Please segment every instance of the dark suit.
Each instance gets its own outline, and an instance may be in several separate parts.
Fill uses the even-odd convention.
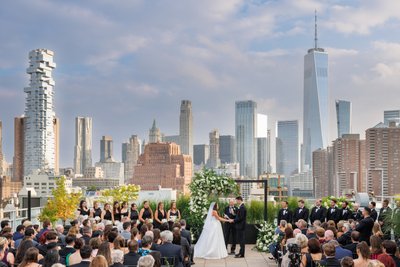
[[[345,256],[351,257],[353,256],[351,251],[347,249],[345,249],[339,246],[338,245],[335,249],[335,257],[337,260],[341,260],[342,258],[347,257]]]
[[[375,222],[377,220],[378,216],[377,211],[374,209],[376,208],[372,209],[371,208],[371,212],[370,216]]]
[[[347,207],[344,209],[340,209],[340,220],[344,220],[347,221],[352,218],[352,211]]]
[[[374,220],[370,217],[366,217],[360,221],[355,230],[359,232],[360,234],[359,240],[360,242],[363,241],[367,242],[368,246],[370,243],[370,238],[372,231],[373,226],[374,224]]]
[[[315,220],[319,220],[321,223],[325,222],[326,216],[326,208],[322,206],[319,207],[315,206],[314,206],[311,211],[310,216],[310,222],[312,225]]]
[[[88,260],[82,260],[81,263],[76,264],[72,265],[69,266],[71,267],[89,267],[90,265],[90,261]]]
[[[89,245],[89,243],[91,239],[91,237],[86,235],[84,235],[80,238],[84,240],[85,245]]]
[[[130,252],[124,255],[124,262],[123,260],[124,265],[137,265],[137,263],[139,259],[141,256],[138,254],[134,252]]]
[[[359,209],[356,211],[352,212],[352,214],[351,218],[355,220],[356,221],[361,221],[363,218],[362,213],[360,209]]]
[[[302,219],[306,221],[308,224],[309,211],[306,207],[302,208],[298,208],[300,207],[296,208],[293,214],[293,224],[295,224],[298,220]]]
[[[340,211],[336,206],[333,208],[331,207],[327,209],[326,219],[327,221],[332,220],[337,224],[337,223],[340,219],[341,215],[340,216]]]
[[[391,239],[390,226],[389,227],[390,222],[387,221],[390,220],[392,216],[392,209],[389,207],[385,208],[381,208],[379,212],[378,221],[383,223],[381,226],[382,231],[384,234],[384,239],[389,240]]]
[[[338,243],[342,246],[345,246],[351,243],[352,242],[351,239],[351,231],[348,231],[346,232],[337,239]]]
[[[183,267],[183,258],[181,246],[170,243],[164,243],[164,244],[158,247],[157,250],[161,253],[161,257],[166,258],[164,257],[170,258],[174,258],[175,265],[173,266],[178,267]]]
[[[325,259],[320,261],[320,265],[322,266],[331,267],[340,267],[340,262],[335,258],[327,258]]]
[[[245,253],[245,235],[246,221],[247,211],[244,204],[242,203],[238,210],[235,218],[234,221],[236,229],[237,238],[240,245],[240,250],[239,255],[244,257]]]
[[[189,245],[193,245],[192,244],[191,234],[190,231],[189,231],[185,229],[181,229],[181,236],[186,238],[189,243]]]
[[[226,248],[228,246],[229,240],[230,235],[232,234],[232,241],[231,252],[235,252],[236,246],[236,229],[235,224],[230,223],[226,222],[228,223],[224,223],[224,235]],[[225,217],[229,217],[229,219],[235,219],[237,212],[238,208],[234,206],[234,207],[227,206],[225,209],[224,213]]]
[[[357,251],[356,253],[356,248],[358,244],[358,242],[356,243],[351,243],[343,247],[343,248],[351,251],[352,252],[352,256],[354,260],[355,259],[358,258]]]
[[[278,213],[278,220],[277,222],[279,226],[281,220],[285,220],[287,223],[291,223],[292,222],[292,218],[293,214],[288,208],[284,209],[280,209]]]

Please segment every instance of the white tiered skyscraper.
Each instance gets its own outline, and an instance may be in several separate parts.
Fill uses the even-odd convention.
[[[58,122],[55,116],[53,99],[54,97],[54,87],[55,83],[52,77],[52,72],[56,65],[53,61],[54,52],[46,49],[36,49],[29,53],[30,64],[27,72],[30,76],[30,85],[24,89],[26,96],[25,116],[26,122],[24,130],[24,175],[28,175],[37,170],[43,170],[58,173]]]

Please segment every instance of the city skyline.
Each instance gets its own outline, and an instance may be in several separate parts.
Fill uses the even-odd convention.
[[[6,160],[11,164],[13,153],[13,120],[22,113],[24,101],[23,89],[28,81],[25,71],[27,51],[40,47],[53,49],[58,67],[53,74],[57,83],[55,99],[56,112],[61,122],[61,166],[73,166],[74,120],[76,116],[93,116],[93,139],[96,144],[103,134],[113,136],[116,148],[115,155],[119,155],[120,144],[134,133],[146,140],[148,127],[154,117],[165,134],[176,133],[179,128],[176,111],[181,98],[193,101],[195,144],[206,143],[210,129],[218,128],[221,134],[234,134],[234,101],[249,99],[257,101],[259,111],[268,115],[270,120],[269,128],[278,120],[298,119],[301,126],[302,99],[302,55],[313,43],[313,11],[317,8],[319,19],[319,40],[330,56],[330,88],[332,92],[330,103],[329,142],[337,136],[333,99],[347,99],[353,103],[353,132],[365,135],[365,130],[382,121],[381,111],[399,108],[396,97],[399,72],[396,63],[399,59],[400,46],[392,36],[396,36],[399,15],[394,12],[399,3],[392,1],[353,3],[346,6],[337,1],[308,1],[304,4],[264,2],[256,3],[237,2],[216,4],[209,2],[203,4],[183,3],[188,13],[181,14],[177,5],[134,3],[115,6],[67,3],[62,2],[47,4],[43,1],[10,3],[4,6],[0,35],[4,37],[0,54],[1,64],[0,102],[3,125],[3,149]],[[98,161],[99,147],[93,145],[93,160]],[[18,18],[11,16],[13,10],[18,10],[25,15]],[[187,25],[179,27],[189,14],[193,19]],[[389,97],[377,100],[372,96],[379,92]],[[368,14],[378,14],[378,19],[370,22]],[[175,16],[159,16],[162,9]],[[31,35],[25,36],[26,27],[33,31]],[[49,30],[43,31],[40,25],[49,25]],[[41,21],[34,21],[34,17],[43,17]],[[134,14],[148,14],[148,18]],[[100,22],[102,30],[97,30]],[[63,12],[71,9],[76,12]],[[375,105],[368,106],[373,100]],[[70,42],[78,39],[82,42]]]

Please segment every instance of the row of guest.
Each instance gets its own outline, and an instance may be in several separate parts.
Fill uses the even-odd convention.
[[[193,252],[191,248],[191,234],[186,228],[186,223],[183,219],[178,223],[174,223],[170,229],[168,223],[162,223],[159,229],[153,228],[153,224],[143,224],[139,232],[137,221],[125,222],[122,231],[111,224],[105,225],[103,223],[93,224],[88,218],[81,223],[75,219],[65,232],[63,227],[59,225],[53,230],[49,221],[44,221],[42,229],[35,229],[28,220],[16,228],[20,231],[13,232],[8,221],[1,222],[2,227],[0,241],[0,256],[5,266],[35,267],[41,264],[45,267],[49,267],[56,263],[77,267],[92,266],[96,267],[100,266],[97,256],[105,257],[108,266],[119,267],[126,265],[140,265],[140,257],[149,255],[153,256],[153,266],[160,266],[164,257],[171,258],[175,266],[189,266],[191,263],[190,259]],[[13,237],[18,238],[14,243]]]
[[[304,231],[299,228],[293,229],[291,224],[282,220],[277,231],[280,237],[278,243],[279,247],[284,253],[281,266],[289,266],[290,259],[287,250],[287,245],[296,243],[301,251],[301,266],[309,267],[314,266],[353,266],[360,267],[375,263],[383,266],[392,267],[400,266],[399,252],[395,242],[390,240],[383,240],[378,231],[371,234],[368,239],[368,243],[364,241],[363,229],[359,228],[360,223],[351,219],[347,222],[342,221],[338,223],[339,227],[337,229],[333,221],[322,223],[317,220]],[[379,223],[375,223],[379,228]],[[345,235],[350,234],[349,238]],[[305,222],[301,220],[298,222]]]
[[[167,210],[165,210],[163,202],[159,202],[155,211],[151,209],[148,201],[143,201],[143,208],[138,212],[138,207],[134,202],[129,209],[128,204],[129,203],[125,202],[120,203],[116,201],[111,208],[111,206],[109,203],[105,203],[102,210],[98,202],[94,201],[93,208],[89,209],[85,200],[82,200],[79,205],[78,211],[78,215],[87,217],[96,218],[100,221],[106,220],[114,223],[117,221],[122,222],[124,218],[130,218],[130,220],[137,220],[142,224],[147,223],[151,220],[157,228],[164,222],[173,222],[181,220],[181,214],[177,206],[176,202],[171,202],[171,207]]]
[[[305,206],[304,200],[298,200],[298,206],[294,211],[289,210],[287,201],[283,201],[281,204],[281,208],[278,213],[278,223],[282,220],[296,224],[301,219],[312,225],[316,219],[322,222],[333,220],[336,224],[342,220],[346,221],[350,219],[357,221],[361,221],[363,217],[360,207],[358,203],[353,203],[353,209],[350,209],[347,201],[342,202],[341,207],[339,208],[335,199],[331,200],[329,208],[325,208],[322,204],[322,200],[318,199],[315,203],[315,206],[311,209],[311,213]],[[370,216],[373,221],[378,221],[382,228],[386,239],[390,239],[390,229],[386,222],[386,218],[391,218],[393,215],[400,216],[400,202],[396,202],[397,206],[393,213],[389,206],[389,202],[386,198],[382,203],[382,207],[379,212],[379,217],[376,208],[376,203],[372,201],[369,205],[370,212]]]

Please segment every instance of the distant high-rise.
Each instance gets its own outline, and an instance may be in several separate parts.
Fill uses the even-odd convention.
[[[373,191],[375,195],[384,197],[397,195],[400,191],[400,127],[394,120],[387,125],[381,123],[372,128],[366,130],[366,159],[367,177],[366,186],[367,192]]]
[[[0,177],[2,176],[4,171],[3,169],[3,165],[4,159],[2,145],[2,121],[0,121]]]
[[[390,122],[393,121],[397,123],[400,123],[400,110],[386,110],[388,111],[384,111],[384,124],[389,125]]]
[[[179,133],[181,150],[182,154],[189,155],[193,158],[193,122],[192,105],[191,101],[187,100],[182,100],[181,102],[180,113],[180,128]]]
[[[276,166],[278,174],[283,174],[287,177],[299,172],[299,137],[298,135],[299,129],[297,120],[293,120],[289,121],[277,121],[276,156]]]
[[[257,123],[257,103],[253,101],[237,101],[235,104],[235,132],[237,155],[237,159],[240,165],[240,175],[247,177],[255,178],[257,175],[257,143],[256,139]]]
[[[105,162],[109,160],[113,161],[113,141],[111,136],[103,136],[101,140],[100,141],[100,162]]]
[[[193,165],[191,157],[188,155],[181,154],[180,150],[180,146],[174,143],[150,143],[145,146],[145,149],[143,154],[139,156],[138,164],[135,167],[133,178],[131,181],[134,184],[140,185],[142,190],[158,190],[160,185],[163,188],[171,188],[185,194],[188,193],[188,185],[190,184],[192,176],[192,167]]]
[[[194,145],[194,154],[193,163],[198,166],[204,165],[207,164],[209,157],[210,154],[209,145],[203,144],[199,144],[201,145]]]
[[[140,148],[141,144],[139,139],[137,135],[132,135],[130,138],[128,143],[124,143],[122,144],[123,148],[122,159],[123,159],[124,167],[124,172],[125,182],[127,182],[131,179],[132,179],[134,172],[134,168],[137,163],[138,159],[140,155]]]
[[[334,189],[335,187],[332,175],[332,159],[333,155],[331,146],[326,149],[319,149],[313,152],[313,159],[312,168],[313,180],[314,198],[320,198],[333,195],[335,190]]]
[[[271,161],[272,163],[271,156],[271,130],[268,130],[267,133],[267,173],[272,173],[272,165]]]
[[[343,134],[350,134],[352,125],[351,124],[351,115],[352,111],[351,102],[343,100],[337,100],[335,101],[336,107],[337,127],[338,133],[338,138],[342,137]]]
[[[315,44],[314,48],[309,49],[304,58],[304,99],[303,128],[304,164],[311,167],[312,161],[312,152],[318,149],[327,147],[328,143],[328,134],[329,112],[328,98],[329,94],[328,89],[328,55],[323,48],[319,48],[317,42],[317,30],[316,15],[315,18]]]
[[[257,177],[258,177],[263,174],[268,173],[268,160],[267,156],[268,146],[268,139],[265,137],[258,137],[260,138],[256,138],[257,142]]]
[[[209,168],[215,168],[219,167],[221,163],[220,159],[219,146],[220,146],[219,139],[219,134],[218,130],[214,129],[213,131],[209,133],[209,147],[210,155],[208,159],[207,166]]]
[[[151,129],[149,131],[149,143],[157,143],[162,141],[160,129],[156,127],[156,120],[153,120],[153,124]]]
[[[87,167],[92,167],[92,118],[88,117],[76,117],[75,122],[75,136],[74,159],[74,164],[75,174],[84,174]]]
[[[220,157],[221,163],[235,163],[236,161],[236,148],[235,137],[230,135],[221,135],[219,140],[220,144],[219,150],[220,152]]]
[[[26,94],[25,116],[24,135],[24,175],[28,175],[37,170],[44,170],[58,173],[58,131],[59,126],[57,118],[55,117],[53,95],[54,97],[54,81],[52,77],[52,72],[56,65],[53,61],[54,52],[46,49],[37,49],[29,52],[29,57],[30,63],[27,72],[30,76],[30,85],[23,90]]]
[[[25,134],[24,132],[26,119],[23,117],[16,117],[14,120],[14,146],[13,169],[13,173],[12,180],[22,182],[24,177],[24,142],[25,142],[24,138]]]

